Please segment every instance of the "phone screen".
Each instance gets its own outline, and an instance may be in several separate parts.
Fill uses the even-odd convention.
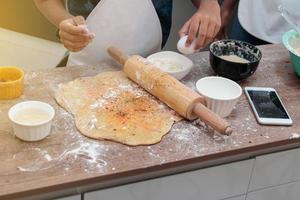
[[[260,118],[276,118],[289,119],[289,117],[278,97],[274,91],[259,91],[249,90],[247,91],[253,103]]]

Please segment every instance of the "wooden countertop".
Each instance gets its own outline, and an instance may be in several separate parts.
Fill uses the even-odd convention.
[[[104,64],[99,67],[84,67],[60,68],[46,71],[28,72],[26,76],[25,94],[19,99],[11,101],[0,101],[0,199],[11,199],[24,198],[33,199],[45,194],[52,197],[62,194],[73,194],[96,188],[100,188],[179,172],[247,158],[257,155],[300,146],[300,138],[292,137],[300,133],[300,80],[295,74],[289,61],[288,53],[282,46],[276,45],[262,46],[263,58],[255,74],[246,80],[241,82],[241,86],[264,86],[275,87],[282,99],[294,122],[293,127],[273,126],[262,126],[257,123],[244,94],[229,119],[235,131],[232,136],[226,137],[220,136],[205,128],[200,123],[183,121],[174,125],[170,133],[166,135],[160,143],[152,146],[130,147],[113,142],[92,140],[80,135],[74,126],[73,117],[57,105],[53,97],[53,92],[59,83],[70,81],[78,77],[94,75],[102,71],[115,70],[119,69],[109,64]],[[47,102],[54,106],[56,113],[51,135],[41,142],[31,143],[23,142],[13,136],[12,128],[7,117],[7,110],[16,103],[25,100],[38,100]],[[195,83],[199,78],[213,74],[208,62],[208,52],[204,52],[191,56],[195,63],[195,67],[190,75],[183,82],[194,89]]]

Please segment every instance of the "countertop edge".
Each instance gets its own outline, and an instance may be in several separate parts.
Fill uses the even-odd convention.
[[[120,186],[126,184],[172,175],[215,166],[244,160],[261,155],[292,149],[300,147],[300,139],[289,139],[250,147],[223,152],[219,153],[180,161],[173,163],[167,163],[159,166],[155,166],[147,168],[129,171],[111,175],[94,177],[72,182],[62,184],[54,185],[50,187],[41,188],[33,190],[21,192],[0,196],[0,199],[10,200],[11,199],[26,200],[43,199],[56,198],[71,195],[77,195],[86,192]]]

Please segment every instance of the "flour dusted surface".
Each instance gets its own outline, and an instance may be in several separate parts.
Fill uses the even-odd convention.
[[[111,140],[125,144],[134,146],[139,145],[148,145],[158,143],[164,135],[168,133],[174,123],[180,119],[173,110],[170,109],[137,85],[128,79],[123,72],[105,72],[93,77],[80,78],[65,84],[60,85],[56,93],[56,99],[59,104],[65,108],[75,116],[76,125],[78,129],[83,135],[96,139],[102,139]]]

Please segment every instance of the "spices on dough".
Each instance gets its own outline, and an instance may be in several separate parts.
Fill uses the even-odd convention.
[[[55,98],[59,104],[75,116],[76,124],[79,131],[84,135],[91,138],[110,140],[133,146],[140,145],[150,145],[160,142],[163,136],[169,132],[173,124],[181,119],[176,113],[147,92],[143,89],[127,78],[123,72],[119,71],[115,72],[105,72],[93,77],[80,78],[65,84],[61,84],[56,92]]]

